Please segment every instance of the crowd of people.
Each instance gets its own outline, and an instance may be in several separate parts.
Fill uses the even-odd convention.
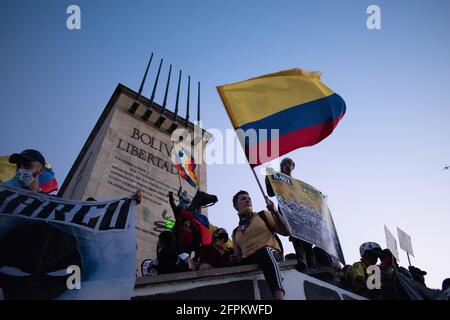
[[[283,300],[285,296],[279,263],[286,259],[296,259],[296,270],[309,274],[370,299],[450,299],[450,279],[445,279],[442,285],[442,290],[434,290],[426,288],[425,279],[426,272],[412,266],[407,269],[398,265],[397,261],[389,249],[383,249],[376,242],[365,242],[360,247],[361,261],[341,267],[337,260],[320,248],[302,240],[292,237],[289,224],[270,199],[266,198],[266,210],[254,211],[252,201],[248,192],[241,190],[234,195],[232,202],[238,218],[237,226],[230,235],[225,229],[213,226],[205,227],[201,220],[205,218],[200,212],[201,207],[216,202],[218,197],[199,191],[192,200],[180,189],[177,204],[171,192],[168,196],[176,221],[171,231],[160,232],[157,246],[156,259],[146,260],[141,266],[143,275],[165,274],[193,270],[202,270],[249,264],[259,265],[272,292],[274,299]],[[10,180],[5,182],[4,186],[13,186],[39,192],[38,178],[45,165],[45,160],[40,151],[30,149],[11,155],[9,162],[16,164],[16,175]],[[277,234],[284,236],[289,236],[296,253],[284,256],[282,244]],[[281,162],[281,172],[290,176],[296,164],[288,157]],[[267,192],[269,196],[275,196],[270,184],[266,179]],[[137,191],[133,196],[139,204],[143,195]],[[381,273],[372,278],[373,267]]]
[[[203,246],[196,238],[201,238],[199,228],[190,219],[183,219],[180,210],[188,209],[190,200],[186,198],[186,194],[179,193],[179,206],[175,205],[173,194],[169,194],[169,199],[177,221],[172,232],[172,266],[168,267],[158,264],[162,251],[158,243],[157,256],[150,268],[155,268],[153,274],[167,273],[181,265],[183,270],[201,270],[248,264],[257,264],[262,270],[275,299],[284,299],[285,294],[280,273],[279,262],[295,258],[297,270],[367,298],[380,300],[415,299],[450,299],[449,279],[445,280],[441,291],[426,288],[424,277],[427,273],[411,265],[408,269],[398,265],[397,261],[389,249],[383,249],[376,242],[365,242],[360,247],[361,260],[351,265],[341,266],[338,261],[324,250],[305,241],[291,236],[291,231],[288,223],[270,199],[266,198],[267,209],[255,213],[249,193],[242,190],[234,195],[232,201],[238,217],[238,225],[232,232],[232,237],[224,228],[217,228],[212,232],[212,242]],[[288,236],[296,252],[284,256],[282,244],[277,234]],[[281,162],[280,171],[290,176],[296,164],[288,157]],[[373,288],[369,286],[371,274],[367,269],[372,266],[377,266],[379,271],[379,284],[377,285],[377,276],[373,277]],[[270,197],[275,195],[268,179],[266,179],[267,192]]]
[[[284,291],[278,262],[284,261],[281,242],[276,234],[287,236],[291,234],[290,226],[281,214],[280,214],[271,200],[267,199],[267,209],[257,212],[253,210],[252,201],[248,192],[241,190],[233,197],[232,201],[239,218],[238,226],[233,230],[231,237],[224,228],[213,227],[201,230],[193,215],[189,215],[189,201],[185,201],[186,194],[179,192],[179,204],[175,205],[173,194],[169,193],[169,201],[173,209],[176,221],[172,231],[165,231],[160,233],[157,248],[156,258],[149,263],[143,263],[143,275],[162,274],[174,272],[193,270],[202,270],[248,264],[256,264],[260,266],[275,299],[284,299]],[[203,240],[209,237],[203,233],[210,233],[211,237],[210,242]]]
[[[225,228],[216,228],[212,233],[212,242],[205,246],[200,245],[200,250],[191,252],[192,240],[197,236],[189,237],[183,235],[190,226],[196,226],[193,222],[189,224],[182,220],[175,222],[182,224],[181,231],[175,226],[173,231],[165,231],[160,234],[157,248],[157,258],[144,266],[143,275],[150,275],[228,267],[249,264],[259,265],[272,292],[274,299],[283,299],[285,294],[280,271],[279,262],[292,259],[296,261],[297,270],[369,299],[378,300],[441,299],[450,299],[450,279],[445,279],[442,285],[442,290],[427,289],[424,276],[428,273],[411,265],[408,269],[398,265],[397,260],[389,249],[383,249],[377,242],[364,242],[359,249],[361,259],[351,265],[341,266],[338,261],[324,250],[312,245],[307,254],[301,252],[305,246],[294,247],[297,253],[291,253],[284,256],[281,244],[275,234],[290,236],[290,227],[269,199],[267,209],[259,212],[253,212],[250,195],[245,191],[239,191],[233,198],[233,205],[239,217],[238,227],[233,230],[231,238]],[[372,265],[380,275],[375,275],[376,271],[367,271]],[[199,229],[188,231],[195,234]]]

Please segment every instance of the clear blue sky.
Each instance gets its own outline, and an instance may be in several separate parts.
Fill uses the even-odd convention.
[[[294,67],[323,71],[322,81],[347,100],[347,113],[333,134],[317,146],[296,150],[290,154],[297,164],[294,176],[313,185],[327,194],[347,262],[359,260],[358,248],[361,242],[373,240],[385,245],[383,225],[387,225],[395,235],[397,225],[411,235],[416,257],[412,259],[413,264],[428,271],[427,284],[439,288],[444,277],[449,277],[450,251],[450,171],[443,171],[444,165],[450,164],[450,105],[450,34],[450,1],[325,1],[211,0],[171,1],[16,1],[2,1],[0,13],[1,73],[0,154],[8,154],[32,147],[41,150],[54,166],[59,182],[63,180],[116,86],[118,82],[137,90],[150,52],[179,68],[202,82],[202,115],[204,128],[232,128],[214,86]],[[263,208],[263,200],[247,165],[210,165],[208,169],[208,192],[218,194],[220,202],[209,210],[210,221],[231,231],[238,221],[230,202],[232,195],[241,188],[252,192],[256,209]],[[66,28],[66,9],[72,3],[81,7],[82,30],[70,31]],[[369,31],[366,26],[366,9],[371,3],[381,7],[382,30]],[[148,97],[156,70],[155,62],[144,94]],[[157,92],[156,102],[162,102],[163,88]],[[401,264],[406,265],[406,256],[401,252]],[[168,101],[173,106],[173,94]]]

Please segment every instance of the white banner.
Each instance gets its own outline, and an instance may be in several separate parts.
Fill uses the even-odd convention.
[[[397,242],[394,236],[386,226],[385,224],[384,226],[386,242],[386,245],[393,255],[397,260],[397,262],[400,262],[397,246]]]
[[[414,256],[413,250],[412,247],[411,237],[399,228],[397,226],[397,230],[400,248],[402,249],[411,255]]]
[[[136,245],[134,219],[135,201],[130,198],[117,199],[106,201],[73,201],[10,187],[0,186],[0,287],[5,299],[130,299],[134,286],[136,271],[135,261],[136,253]]]

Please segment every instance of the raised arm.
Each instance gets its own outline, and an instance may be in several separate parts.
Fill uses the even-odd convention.
[[[275,207],[274,203],[268,198],[266,196],[267,208],[272,216],[274,224],[273,227],[274,231],[284,236],[290,236],[292,232],[291,228],[284,216],[280,213],[278,211]]]
[[[171,190],[168,195],[169,199],[169,203],[171,207],[174,214],[175,220],[178,221],[179,221],[180,215],[181,217],[181,212],[179,207],[175,204],[173,193]]]

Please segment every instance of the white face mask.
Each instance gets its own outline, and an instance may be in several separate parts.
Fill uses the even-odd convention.
[[[35,177],[33,174],[34,174],[34,171],[32,170],[22,169],[18,169],[16,174],[16,178],[22,186],[29,186],[38,176]]]

